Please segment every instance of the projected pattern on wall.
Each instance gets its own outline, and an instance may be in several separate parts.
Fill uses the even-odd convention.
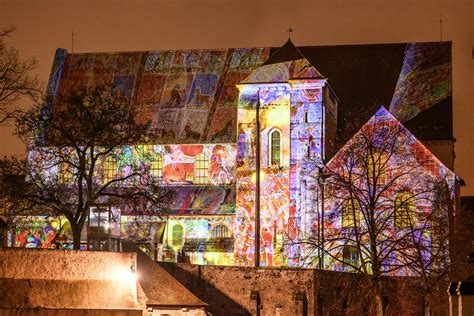
[[[448,169],[387,110],[382,107],[327,164],[326,173],[335,178],[327,183],[324,224],[325,230],[325,249],[330,255],[325,256],[324,264],[327,269],[343,271],[354,271],[351,265],[360,266],[362,260],[371,263],[372,247],[376,247],[379,258],[383,258],[382,270],[391,275],[407,276],[414,275],[412,260],[419,260],[428,268],[437,262],[431,260],[431,256],[447,255],[448,239],[436,236],[440,231],[447,228],[449,209],[455,204],[456,176]],[[344,186],[337,176],[348,179],[357,184],[357,191]],[[373,153],[375,147],[383,162],[364,159]],[[370,245],[370,234],[377,234],[377,241]],[[370,139],[370,145],[365,146],[361,138]],[[432,225],[437,221],[445,223],[445,225]],[[371,207],[375,208],[375,215],[371,215]],[[370,230],[370,224],[378,228]],[[437,191],[445,187],[445,191]],[[337,193],[329,193],[337,189]],[[370,165],[363,165],[368,161]],[[371,190],[375,193],[367,193]]]
[[[48,88],[51,96],[66,95],[81,88],[102,85],[111,85],[116,93],[140,109],[140,115],[153,119],[153,130],[156,143],[166,144],[227,143],[235,141],[235,136],[237,89],[235,85],[245,78],[268,58],[270,49],[266,48],[242,48],[236,49],[158,51],[84,54],[64,54],[64,50],[57,50]],[[51,112],[50,107],[45,107],[45,115]]]
[[[307,250],[294,244],[317,227],[319,203],[317,196],[320,185],[314,181],[336,132],[328,139],[330,120],[337,121],[337,103],[327,102],[328,87],[326,79],[305,58],[262,65],[270,56],[270,49],[251,48],[246,49],[228,49],[75,54],[68,54],[63,50],[57,51],[48,86],[48,94],[53,97],[87,86],[111,84],[115,92],[140,109],[140,115],[153,118],[154,145],[124,146],[112,155],[112,164],[106,166],[105,158],[98,171],[97,182],[111,174],[127,175],[135,168],[145,168],[150,176],[161,178],[175,197],[165,208],[167,217],[136,217],[133,208],[122,209],[121,234],[141,240],[158,241],[161,245],[161,259],[174,260],[184,251],[193,263],[253,265],[255,230],[255,140],[256,134],[255,107],[260,103],[261,171],[261,242],[260,249],[262,266],[299,266]],[[396,44],[400,52],[390,60],[379,45],[373,46],[378,53],[361,55],[384,62],[389,61],[389,69],[396,68],[393,83],[375,82],[374,78],[385,78],[385,72],[371,78],[368,73],[377,72],[380,67],[360,69],[349,74],[341,70],[340,58],[348,67],[361,61],[347,58],[347,47],[326,47],[330,52],[326,60],[331,67],[324,69],[318,54],[306,56],[321,68],[342,95],[347,108],[371,107],[374,93],[388,91],[388,98],[377,98],[388,104],[394,92],[391,108],[401,118],[426,109],[450,95],[450,45],[432,44]],[[44,111],[45,116],[52,115],[51,102],[47,102]],[[43,159],[32,151],[28,158],[36,160]],[[365,86],[373,87],[369,94],[363,91]],[[345,111],[344,122],[352,120]],[[300,48],[310,53],[315,47]],[[372,78],[370,83],[358,79]],[[135,222],[143,229],[137,232]],[[411,112],[415,103],[419,109]],[[358,46],[349,49],[358,52]]]
[[[259,106],[261,161],[260,168],[260,261],[262,266],[298,266],[300,257],[304,255],[304,248],[295,245],[315,215],[315,197],[305,190],[314,180],[312,176],[322,161],[324,118],[324,108],[322,102],[322,90],[326,81],[305,59],[262,66],[239,85],[240,89],[238,115],[237,169],[236,236],[236,264],[249,265],[253,263],[255,247],[255,233],[256,150],[256,107]]]

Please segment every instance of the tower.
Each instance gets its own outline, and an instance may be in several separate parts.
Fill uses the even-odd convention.
[[[257,69],[238,85],[239,91],[237,123],[237,167],[236,174],[235,263],[239,265],[249,265],[253,262],[260,266],[295,266],[300,264],[305,250],[296,244],[306,233],[311,231],[318,212],[315,182],[318,169],[323,163],[326,144],[335,131],[337,99],[327,84],[327,80],[318,72],[289,40],[286,44],[276,51],[265,64]],[[257,261],[255,257],[256,252],[261,253]],[[330,124],[326,123],[326,117],[330,117]]]

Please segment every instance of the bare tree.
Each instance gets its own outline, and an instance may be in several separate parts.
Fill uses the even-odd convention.
[[[153,154],[146,149],[150,146],[134,144],[145,144],[150,141],[147,134],[150,121],[140,119],[130,101],[112,87],[99,86],[80,90],[64,97],[58,96],[52,109],[45,109],[42,103],[25,112],[17,111],[15,115],[17,123],[17,133],[28,145],[28,157],[26,163],[10,160],[23,176],[25,190],[9,195],[11,203],[21,203],[29,208],[54,216],[64,216],[69,221],[72,231],[74,249],[80,249],[81,231],[89,215],[90,208],[102,205],[124,207],[138,201],[146,201],[150,215],[159,213],[166,194],[158,178],[152,177],[148,171],[149,164],[137,158],[138,154],[143,157]]]
[[[38,78],[30,73],[37,67],[37,62],[35,58],[24,60],[20,59],[18,50],[7,46],[4,40],[14,31],[14,27],[6,27],[1,29],[0,30],[0,114],[1,112],[0,122],[4,122],[9,117],[8,112],[12,110],[10,107],[22,97],[26,96],[32,100],[35,100],[40,94]]]
[[[443,231],[439,229],[445,224],[447,208],[438,204],[449,202],[439,198],[439,185],[455,178],[449,170],[443,170],[439,161],[398,122],[386,110],[381,110],[365,125],[356,134],[326,166],[322,177],[325,197],[324,238],[320,238],[320,232],[316,231],[305,240],[309,252],[307,260],[318,260],[318,254],[323,253],[326,267],[342,271],[351,271],[364,274],[369,277],[376,315],[383,315],[386,307],[382,295],[382,280],[384,276],[395,276],[420,275],[416,265],[423,261],[424,272],[429,273],[434,270],[434,266],[443,267],[441,260],[445,253],[441,253],[447,246]]]

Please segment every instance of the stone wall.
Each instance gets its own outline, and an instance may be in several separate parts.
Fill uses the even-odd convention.
[[[142,310],[138,296],[137,282],[133,274],[136,269],[136,253],[114,253],[48,250],[31,249],[5,248],[0,250],[0,309],[38,309],[51,310],[55,309],[116,310]]]
[[[368,280],[359,274],[303,269],[257,269],[246,267],[201,266],[186,264],[159,263],[202,300],[209,304],[207,310],[213,315],[278,315],[282,316],[315,315],[373,315],[372,305],[373,297],[369,291]],[[422,314],[423,299],[413,278],[386,278],[384,282],[384,298],[387,307],[386,315],[418,315]],[[448,308],[448,298],[445,285],[440,285],[440,290],[436,294],[433,306],[434,315],[446,315]],[[257,302],[260,309],[257,314]]]

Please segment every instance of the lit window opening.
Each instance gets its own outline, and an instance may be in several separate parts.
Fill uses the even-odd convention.
[[[228,228],[227,226],[223,224],[219,224],[219,225],[214,226],[211,232],[211,238],[214,239],[224,238],[228,238],[230,237],[230,233]]]
[[[203,154],[205,153],[201,153],[195,156],[194,167],[194,178],[193,180],[194,184],[208,184],[209,182],[209,161],[205,155]]]
[[[150,162],[150,173],[151,177],[158,179],[162,179],[163,175],[163,157],[160,155],[155,155],[157,156],[153,156]]]
[[[110,156],[105,159],[103,170],[103,179],[104,183],[110,182],[111,181],[116,178],[118,173],[117,168],[117,162],[115,158]]]
[[[276,167],[280,167],[281,159],[281,136],[279,131],[273,131],[270,136],[270,147],[271,145],[270,152],[270,161],[271,165]]]
[[[355,228],[360,226],[360,206],[358,201],[353,199],[348,199],[350,200],[345,201],[342,210],[342,228]]]
[[[183,245],[184,230],[182,225],[178,224],[177,224],[173,226],[172,231],[172,245],[175,246],[179,246]]]
[[[350,246],[346,245],[343,249],[343,262],[347,265],[351,266],[352,267],[358,267],[359,255],[358,249],[354,246]]]
[[[414,195],[410,192],[403,192],[398,194],[395,200],[394,205],[394,222],[395,226],[399,228],[403,228],[410,227],[413,222],[413,214],[415,210],[414,199]]]

